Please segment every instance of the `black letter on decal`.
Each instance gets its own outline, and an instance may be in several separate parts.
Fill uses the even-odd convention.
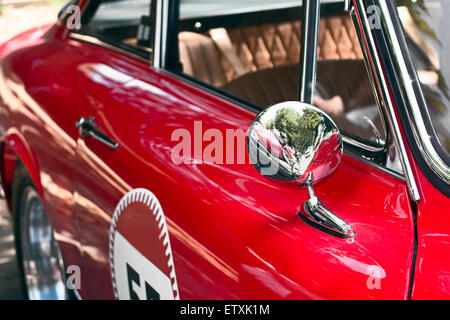
[[[147,300],[160,300],[160,296],[158,292],[146,282],[145,281],[146,290]]]
[[[128,283],[130,295],[130,299],[133,300],[140,300],[138,294],[134,291],[133,287],[133,283],[135,283],[140,289],[140,277],[138,273],[127,263],[126,263],[128,279]],[[145,281],[146,295],[147,300],[160,300],[160,294],[152,287],[146,282]]]
[[[140,287],[140,278],[138,273],[127,263],[126,262],[128,281],[128,283],[130,295],[130,299],[133,300],[140,300],[138,295],[137,294],[133,289],[133,284],[132,286],[133,281],[135,283]]]

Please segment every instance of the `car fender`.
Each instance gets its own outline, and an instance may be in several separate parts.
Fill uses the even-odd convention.
[[[27,170],[43,202],[44,201],[43,190],[40,179],[38,162],[32,150],[20,132],[15,129],[10,129],[3,138],[2,163],[2,180],[4,184],[10,186],[12,182],[15,165],[8,164],[8,161],[5,161],[7,157],[10,158],[15,155],[18,161],[20,159]],[[5,187],[5,191],[9,189]]]

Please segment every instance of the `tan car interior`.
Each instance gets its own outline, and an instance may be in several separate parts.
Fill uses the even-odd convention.
[[[301,25],[300,21],[284,22],[238,27],[201,32],[183,31],[179,33],[179,52],[183,73],[226,91],[231,94],[263,107],[282,101],[297,100],[298,74],[298,64],[300,53],[300,35]],[[329,114],[342,130],[360,138],[376,141],[373,128],[363,119],[367,109],[367,117],[374,123],[384,140],[384,131],[365,67],[360,46],[352,21],[348,15],[322,16],[319,27],[317,79],[316,98],[315,104]],[[354,112],[357,116],[352,118]]]

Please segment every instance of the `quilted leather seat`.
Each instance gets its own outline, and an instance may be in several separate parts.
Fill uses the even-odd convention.
[[[286,64],[298,62],[300,54],[300,36],[301,24],[298,20],[294,22],[288,22],[230,29],[228,33],[236,51],[249,72]],[[320,19],[318,42],[318,60],[327,59],[363,59],[363,55],[352,22],[348,16],[331,16]],[[223,57],[221,61],[228,82],[236,76],[232,69]]]
[[[223,67],[220,62],[219,55],[220,52],[216,49],[215,45],[211,38],[201,34],[190,32],[181,32],[179,35],[179,47],[180,61],[183,67],[183,72],[194,77],[202,81],[218,87],[223,85],[227,82],[225,76]]]
[[[252,72],[266,68],[298,62],[300,54],[300,33],[301,23],[297,21],[272,24],[267,24],[229,29],[228,34],[235,50],[248,72]],[[236,77],[234,70],[209,37],[200,33],[180,32],[179,39],[180,60],[183,66],[183,72],[215,86],[219,86],[229,82]],[[352,22],[348,16],[330,16],[321,19],[319,28],[318,45],[318,59],[364,59]]]

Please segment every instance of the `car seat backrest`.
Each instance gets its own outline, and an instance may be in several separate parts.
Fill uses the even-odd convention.
[[[220,54],[211,38],[203,34],[190,32],[181,32],[178,37],[179,39],[179,49],[180,61],[182,65],[183,72],[193,77],[202,81],[218,87],[224,85],[226,82],[224,71],[220,58]]]
[[[299,20],[290,22],[272,23],[255,26],[250,26],[227,29],[228,35],[237,55],[241,60],[247,72],[251,72],[280,65],[298,62],[300,53],[300,32],[301,24]],[[219,86],[229,82],[237,76],[231,65],[223,55],[210,37],[204,34],[189,32],[179,32],[180,60],[183,66],[183,72],[215,86]],[[323,17],[320,22],[318,41],[318,59],[362,59],[363,55],[351,20],[347,15]]]

